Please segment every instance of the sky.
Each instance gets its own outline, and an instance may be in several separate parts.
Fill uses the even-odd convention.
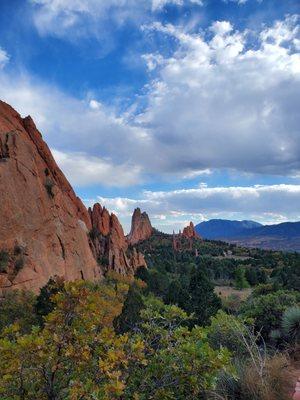
[[[13,106],[22,116],[31,115],[61,168],[87,207],[98,201],[118,215],[126,231],[130,229],[130,219],[135,206],[147,211],[154,227],[166,232],[178,231],[191,220],[195,223],[214,218],[249,219],[268,224],[300,220],[300,0],[0,0],[0,98]]]

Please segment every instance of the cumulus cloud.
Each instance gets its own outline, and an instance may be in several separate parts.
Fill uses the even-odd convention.
[[[147,28],[161,35],[166,35],[174,40],[175,50],[169,57],[162,53],[143,55],[149,65],[153,78],[144,89],[144,95],[124,114],[88,96],[81,100],[65,93],[56,87],[34,79],[25,73],[19,74],[3,69],[0,74],[0,96],[23,114],[31,114],[51,147],[66,156],[59,159],[71,171],[70,154],[83,164],[85,158],[88,166],[80,169],[84,177],[75,179],[70,174],[72,183],[83,185],[85,181],[89,184],[93,182],[107,184],[104,171],[111,175],[114,167],[119,178],[111,182],[137,185],[148,178],[157,179],[167,179],[171,176],[177,179],[189,179],[221,169],[226,169],[240,173],[278,174],[295,177],[300,176],[300,117],[298,108],[300,88],[300,55],[296,47],[299,34],[296,17],[290,17],[256,33],[257,44],[251,46],[246,32],[239,32],[227,21],[215,21],[206,32],[187,32],[176,26],[156,23]]]
[[[101,198],[85,201],[90,206],[96,199],[119,215],[126,228],[129,229],[130,217],[134,208],[139,207],[147,211],[153,221],[153,225],[162,230],[169,232],[175,227],[182,228],[190,219],[197,223],[205,219],[218,218],[243,219],[250,219],[257,220],[263,223],[277,223],[289,220],[300,220],[299,208],[300,198],[300,185],[259,185],[244,187],[209,187],[202,185],[198,188],[169,191],[145,191],[140,199],[120,198]]]
[[[0,69],[4,67],[6,65],[9,60],[9,56],[5,50],[0,47]]]
[[[228,21],[218,21],[213,23],[208,32],[190,33],[179,27],[157,23],[150,25],[148,29],[175,39],[177,45],[173,54],[167,57],[162,54],[148,54],[145,58],[154,77],[148,92],[148,108],[136,119],[140,124],[149,129],[149,134],[167,160],[164,165],[165,170],[203,169],[208,168],[232,168],[241,171],[289,175],[294,174],[300,169],[300,115],[298,109],[300,86],[300,56],[297,46],[299,36],[298,17],[290,16],[282,21],[278,21],[272,26],[256,33],[255,44],[249,42],[248,32],[237,32]]]

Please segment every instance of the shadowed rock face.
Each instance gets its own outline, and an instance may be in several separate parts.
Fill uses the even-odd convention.
[[[88,212],[57,165],[49,149],[35,125],[31,117],[22,118],[15,110],[5,103],[0,101],[0,295],[6,290],[27,288],[36,292],[47,283],[50,277],[57,275],[68,281],[78,279],[96,280],[101,278],[106,271],[112,269],[123,274],[131,274],[140,266],[146,266],[143,255],[133,249],[129,251],[122,227],[116,216],[97,204]]]
[[[144,266],[146,267],[144,256],[135,249],[129,252],[128,248],[128,244],[124,235],[123,229],[117,217],[112,213],[111,215],[105,208],[102,208],[100,204],[96,203],[93,208],[89,208],[89,212],[92,224],[92,238],[94,254],[105,271],[113,270],[121,274],[133,274],[138,267]]]
[[[8,260],[2,267],[0,271],[0,290],[15,288],[24,288],[36,291],[48,281],[50,276],[57,275],[69,280],[84,278],[93,280],[101,277],[102,273],[92,253],[89,242],[88,233],[91,228],[91,224],[88,212],[57,165],[48,147],[37,129],[31,117],[22,118],[17,112],[4,102],[0,102],[0,250],[7,255]]]
[[[127,235],[127,240],[130,245],[133,245],[143,240],[147,239],[152,235],[153,231],[149,218],[146,212],[141,213],[141,212],[140,208],[136,208],[133,213],[131,226],[131,230],[128,236]]]

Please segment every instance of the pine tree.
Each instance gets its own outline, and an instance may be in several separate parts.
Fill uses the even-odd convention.
[[[189,312],[194,313],[195,317],[194,322],[199,325],[204,325],[208,323],[211,316],[215,315],[219,308],[221,308],[221,301],[219,297],[214,293],[214,286],[204,270],[198,267],[193,269],[191,276],[189,288],[190,296],[190,301]]]

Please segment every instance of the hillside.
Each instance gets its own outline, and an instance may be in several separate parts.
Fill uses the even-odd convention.
[[[212,220],[201,222],[195,226],[196,231],[203,237],[207,239],[215,239],[235,237],[255,228],[261,227],[262,225],[254,221],[250,221],[244,220],[245,221],[230,220],[214,219],[210,219]]]
[[[242,267],[245,268],[246,276],[251,285],[256,285],[260,283],[264,283],[277,271],[292,267],[293,268],[299,268],[300,262],[300,255],[296,253],[290,253],[253,248],[241,247],[234,244],[220,241],[181,238],[181,243],[180,250],[174,249],[174,237],[170,235],[154,230],[152,237],[137,244],[137,249],[144,254],[148,266],[149,272],[153,279],[153,291],[163,297],[167,292],[167,281],[178,280],[182,282],[186,282],[193,266],[200,267],[207,272],[210,278],[215,285],[234,285],[236,270]]]
[[[199,234],[208,239],[217,239],[222,240],[239,245],[249,247],[256,247],[264,249],[291,251],[300,251],[300,222],[290,222],[272,225],[264,225],[251,221],[239,221],[217,220],[210,220],[198,224],[195,228]]]

